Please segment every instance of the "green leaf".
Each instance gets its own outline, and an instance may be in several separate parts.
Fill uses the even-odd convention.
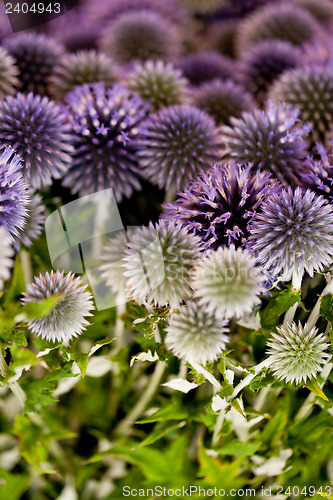
[[[321,299],[320,310],[320,315],[333,325],[333,295],[326,295]]]
[[[29,476],[27,475],[10,473],[0,468],[0,498],[4,499],[13,500],[20,500],[28,488],[29,486]]]
[[[185,419],[189,417],[189,412],[185,408],[176,403],[173,404],[170,404],[164,408],[160,409],[151,416],[138,421],[135,423],[142,424],[156,422],[171,420],[181,420]]]
[[[218,454],[223,455],[229,455],[243,457],[249,456],[253,456],[261,446],[261,442],[255,443],[247,443],[241,442],[237,440],[234,440],[219,448],[215,450]]]
[[[82,377],[84,378],[88,365],[88,353],[83,353],[80,348],[80,344],[79,340],[74,341],[68,351],[70,354],[71,358],[78,366],[81,372]]]
[[[22,265],[20,261],[19,255],[17,255],[15,262],[15,267],[14,267],[12,279],[10,283],[10,287],[8,291],[4,296],[4,304],[7,305],[18,300],[26,289],[24,275]]]
[[[134,449],[135,449],[147,446],[152,444],[161,439],[171,432],[178,429],[183,427],[184,426],[186,422],[184,421],[179,423],[170,425],[170,424],[165,422],[161,422],[157,423],[153,431],[149,434],[147,438],[142,441],[137,447],[133,448]]]
[[[27,340],[23,332],[19,330],[13,329],[8,329],[4,330],[0,330],[0,341],[5,343],[10,344],[14,343],[23,346],[27,346],[28,344]]]
[[[96,351],[102,347],[111,343],[116,339],[114,338],[108,337],[97,341],[94,345],[89,352],[88,356],[89,356],[93,355]]]
[[[206,449],[202,448],[199,451],[199,456],[200,468],[198,476],[201,477],[204,484],[210,487],[214,487],[221,484],[221,478],[223,478],[223,488],[227,493],[232,489],[240,489],[247,481],[246,475],[241,473],[241,466],[244,459],[239,458],[230,463],[225,461],[221,462],[219,458],[212,457],[208,454]]]
[[[315,379],[309,379],[305,386],[316,395],[322,399],[326,401],[330,402],[330,401],[324,393],[320,387]]]
[[[62,296],[61,294],[57,294],[59,295],[54,295],[39,302],[38,303],[34,302],[30,302],[26,304],[22,307],[23,311],[27,318],[31,320],[39,319],[43,317],[48,316],[52,311],[57,303],[61,300]]]
[[[300,291],[293,289],[290,284],[287,289],[282,291],[276,292],[270,298],[268,305],[264,309],[260,311],[260,318],[262,327],[267,329],[272,328],[279,323],[280,316],[288,310],[288,309],[301,300],[301,295]]]

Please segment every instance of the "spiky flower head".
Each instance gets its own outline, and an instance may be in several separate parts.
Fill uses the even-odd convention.
[[[274,40],[266,40],[257,44],[248,51],[244,53],[241,63],[241,81],[247,90],[253,93],[261,103],[267,98],[267,93],[272,84],[284,71],[294,68],[300,64],[302,60],[302,53],[300,49],[286,41]]]
[[[269,96],[273,101],[280,101],[282,100],[300,110],[299,117],[303,123],[310,121],[312,124],[312,130],[311,137],[313,141],[321,140],[325,139],[325,134],[331,129],[333,118],[333,65],[309,65],[305,67],[301,67],[285,72],[275,83],[271,89]]]
[[[15,87],[18,87],[19,81],[17,77],[19,72],[17,67],[15,64],[15,59],[2,47],[0,47],[0,97],[1,99],[6,95],[15,93]]]
[[[69,118],[73,131],[72,141],[74,148],[72,165],[64,179],[64,185],[71,188],[73,193],[78,193],[82,196],[112,187],[116,198],[119,202],[123,196],[129,197],[134,189],[141,189],[138,177],[140,170],[138,163],[138,142],[139,126],[147,115],[149,106],[144,103],[139,96],[134,95],[126,88],[117,84],[108,89],[103,82],[94,84],[86,84],[69,93],[66,98],[69,109]]]
[[[71,273],[65,275],[63,271],[51,271],[34,278],[34,282],[27,285],[26,290],[23,294],[22,303],[24,304],[33,303],[37,304],[47,299],[54,299],[51,309],[46,314],[39,318],[34,320],[28,320],[27,324],[29,329],[35,334],[49,341],[54,342],[69,341],[81,334],[85,327],[90,324],[84,317],[93,315],[89,312],[94,308],[92,297],[90,293],[86,291],[87,286],[82,284],[80,278]]]
[[[268,280],[261,267],[257,265],[257,261],[247,250],[239,248],[236,250],[234,244],[229,247],[224,247],[212,252],[208,252],[205,258],[195,266],[192,275],[192,286],[194,290],[194,296],[199,302],[209,312],[225,318],[240,317],[251,312],[256,305],[260,304],[259,296],[264,290],[263,283]]]
[[[3,227],[6,231],[10,240],[13,241],[14,237],[18,236],[20,231],[22,231],[26,224],[28,213],[28,205],[30,201],[28,194],[28,186],[24,180],[22,173],[22,166],[21,159],[11,147],[0,150],[0,227]]]
[[[99,267],[102,272],[102,278],[106,280],[106,284],[111,288],[114,293],[123,295],[126,293],[127,279],[124,274],[125,270],[122,264],[123,259],[126,257],[126,251],[128,248],[129,236],[133,234],[133,230],[129,230],[126,232],[122,230],[118,232],[115,236],[109,238],[108,242],[104,247],[101,256],[101,258],[103,265]]]
[[[306,270],[311,277],[316,272],[322,271],[325,267],[332,263],[333,253],[333,207],[327,203],[324,197],[318,196],[308,189],[304,193],[300,187],[293,191],[289,186],[288,190],[282,190],[280,194],[273,193],[262,205],[261,212],[256,214],[251,224],[249,242],[252,249],[264,267],[275,276],[280,276],[284,280],[290,280],[293,275],[297,280],[301,279]]]
[[[166,60],[170,60],[178,56],[181,47],[179,34],[176,26],[156,12],[148,10],[136,10],[129,11],[119,16],[106,27],[103,35],[100,40],[100,47],[106,54],[111,55],[119,64],[126,64],[136,60],[142,61],[150,59],[155,60],[159,59]]]
[[[30,200],[28,206],[28,217],[24,229],[20,232],[19,236],[15,238],[15,242],[17,247],[21,244],[26,247],[30,247],[32,245],[32,241],[37,239],[43,231],[45,223],[46,215],[46,210],[45,206],[42,202],[42,197],[38,194],[34,194],[33,190],[29,189],[29,194]]]
[[[306,10],[296,5],[285,2],[279,2],[275,4],[272,2],[258,9],[248,16],[239,24],[237,38],[237,49],[239,56],[247,50],[259,42],[267,39],[274,40],[283,40],[291,43],[295,45],[300,45],[316,37],[320,32],[320,26],[312,15]]]
[[[306,323],[304,327],[300,324],[293,323],[285,326],[277,326],[277,333],[271,333],[271,339],[266,343],[269,347],[267,353],[272,363],[270,367],[277,378],[288,383],[305,384],[311,379],[321,370],[322,366],[328,362],[330,355],[326,352],[329,346],[327,337],[322,333],[318,334],[318,330],[314,327],[308,330]]]
[[[15,97],[7,96],[0,104],[0,142],[4,145],[13,147],[23,159],[23,170],[25,177],[34,188],[50,185],[52,182],[52,178],[59,179],[66,171],[71,161],[70,153],[72,149],[70,142],[70,128],[65,114],[60,107],[45,97],[35,96],[31,93],[27,95],[19,93]]]
[[[315,193],[326,198],[329,203],[333,203],[333,176],[332,153],[329,153],[322,143],[317,143],[314,156],[309,156],[306,160],[308,167],[308,171],[304,177],[304,184]]]
[[[212,118],[206,113],[191,105],[176,105],[165,108],[150,116],[143,126],[140,138],[141,149],[139,153],[140,157],[140,164],[146,177],[161,188],[178,190],[186,186],[190,178],[194,178],[211,164],[220,160],[222,145],[219,132]]]
[[[247,245],[247,239],[249,235],[249,223],[256,212],[260,210],[261,204],[277,187],[277,183],[273,181],[268,173],[258,171],[252,174],[250,165],[240,166],[231,161],[224,165],[217,165],[201,175],[198,180],[193,181],[188,189],[181,193],[175,203],[171,203],[164,206],[164,217],[171,220],[176,220],[200,238],[206,250],[215,250],[221,246],[228,246],[232,243],[237,247]]]
[[[231,80],[224,80],[216,79],[202,84],[192,91],[192,104],[212,116],[217,124],[230,124],[230,117],[240,117],[243,112],[250,111],[254,108],[254,103],[250,94],[240,85],[235,83]]]
[[[304,139],[310,128],[308,124],[304,127],[298,126],[298,110],[284,105],[280,103],[276,105],[269,101],[266,111],[257,109],[250,113],[245,111],[240,118],[230,118],[231,125],[221,127],[222,139],[225,147],[224,154],[225,159],[233,159],[239,163],[251,163],[253,170],[264,169],[269,171],[282,182],[287,182],[293,184],[302,184],[302,175],[305,170],[304,160],[307,155],[307,144]]]
[[[165,63],[160,60],[156,61],[148,61],[136,64],[134,70],[129,74],[127,83],[128,87],[139,95],[144,101],[148,101],[152,106],[155,111],[163,107],[183,103],[186,95],[186,91],[187,81],[182,76],[181,72],[174,67],[171,63]]]
[[[172,308],[178,307],[181,302],[191,296],[190,274],[194,265],[201,256],[200,252],[201,247],[199,238],[191,234],[187,234],[187,230],[180,225],[166,220],[162,220],[155,224],[150,223],[148,227],[137,228],[130,238],[124,261],[125,273],[129,293],[140,302],[152,302],[157,306],[164,306],[169,304]]]
[[[14,251],[10,243],[6,229],[2,226],[0,226],[0,290],[4,289],[3,288],[4,282],[10,278],[10,272],[12,267],[14,263],[12,258],[14,254]]]
[[[313,40],[303,46],[303,66],[311,64],[319,65],[323,65],[333,62],[333,36],[328,32],[324,32],[320,37]]]
[[[237,65],[232,59],[217,52],[211,51],[204,52],[192,53],[188,54],[179,59],[177,64],[184,75],[192,85],[199,85],[204,82],[219,78],[220,79],[235,79],[235,76]]]
[[[195,302],[190,301],[179,308],[179,311],[173,313],[169,319],[169,323],[166,329],[167,333],[165,340],[166,347],[171,350],[178,357],[192,364],[200,364],[204,365],[208,362],[214,362],[217,358],[226,348],[226,344],[228,341],[228,334],[227,320],[217,317],[213,313],[208,312],[206,308]]]
[[[71,54],[67,54],[62,57],[59,63],[54,69],[50,82],[50,93],[56,98],[61,99],[69,92],[79,86],[88,83],[93,83],[103,81],[107,87],[111,87],[114,82],[118,79],[118,68],[111,58],[104,54],[93,50],[84,50]]]
[[[8,52],[13,56],[19,69],[19,90],[25,93],[32,92],[43,96],[48,94],[49,79],[52,73],[54,67],[59,61],[65,49],[57,41],[44,35],[33,32],[28,33],[22,32],[17,34],[6,39],[3,43]]]
[[[313,17],[321,24],[325,26],[330,24],[333,20],[333,6],[331,0],[320,0],[320,3],[316,0],[293,0],[295,4],[310,12]]]

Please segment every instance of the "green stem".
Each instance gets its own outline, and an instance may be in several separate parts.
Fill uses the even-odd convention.
[[[271,365],[272,361],[270,358],[266,358],[266,359],[254,367],[254,372],[249,374],[235,387],[232,395],[227,398],[227,401],[230,401],[234,399],[239,393],[244,388],[249,385],[252,380],[260,373],[263,368],[268,367]]]

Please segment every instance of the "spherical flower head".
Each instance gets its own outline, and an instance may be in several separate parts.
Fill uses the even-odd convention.
[[[308,167],[308,171],[304,177],[304,182],[307,187],[317,194],[323,196],[329,203],[333,203],[333,176],[332,153],[328,153],[328,150],[320,143],[316,143],[315,156],[309,156],[306,160]],[[330,149],[332,152],[332,145]]]
[[[302,60],[302,53],[299,48],[286,41],[274,40],[267,40],[254,45],[249,51],[245,52],[241,62],[241,81],[246,88],[255,95],[259,102],[263,102],[267,97],[267,93],[272,84],[284,71],[294,68],[300,64]]]
[[[0,292],[3,288],[4,282],[10,278],[10,271],[14,264],[13,259],[14,251],[10,244],[7,231],[4,226],[0,226]]]
[[[226,344],[228,341],[228,335],[227,320],[216,316],[207,311],[206,307],[191,301],[188,302],[179,308],[179,311],[173,313],[169,319],[169,323],[166,329],[167,333],[165,340],[166,347],[171,350],[175,355],[191,364],[200,364],[204,365],[208,362],[214,362],[217,358],[226,348]]]
[[[171,203],[164,206],[164,217],[170,220],[176,220],[200,238],[206,250],[215,250],[221,246],[228,246],[232,243],[237,247],[246,247],[249,234],[249,224],[253,216],[260,208],[263,201],[273,192],[277,190],[278,185],[267,172],[261,172],[251,173],[251,165],[241,166],[231,161],[225,165],[217,165],[201,175],[198,180],[192,182],[189,188],[180,193],[175,203]]]
[[[211,164],[220,160],[222,147],[219,131],[215,125],[214,120],[206,113],[190,105],[177,105],[165,108],[149,117],[142,127],[140,139],[141,148],[139,153],[141,166],[146,177],[161,188],[178,190],[183,188],[191,178],[195,178],[201,171]]]
[[[282,190],[280,194],[273,194],[263,203],[261,213],[256,214],[251,224],[249,242],[252,249],[265,269],[269,270],[274,276],[280,276],[284,280],[290,280],[292,276],[296,276],[297,280],[301,279],[306,270],[311,277],[316,272],[323,271],[324,267],[332,263],[333,251],[333,207],[327,203],[324,197],[318,196],[310,190],[302,191],[300,187],[293,191],[289,186],[288,190]]]
[[[103,249],[101,256],[103,264],[100,268],[102,272],[102,278],[106,280],[106,284],[110,287],[115,294],[120,295],[126,295],[127,279],[124,274],[125,270],[121,263],[126,256],[126,251],[128,248],[129,237],[133,234],[133,230],[131,229],[126,232],[122,230],[118,232],[115,236],[109,238],[108,242]]]
[[[184,75],[192,85],[199,85],[202,83],[219,78],[220,79],[235,79],[235,76],[237,65],[232,59],[217,52],[212,51],[208,52],[201,52],[188,54],[179,59],[177,64]]]
[[[0,150],[0,226],[6,230],[9,239],[12,241],[18,236],[20,231],[25,227],[28,214],[28,206],[30,201],[28,193],[28,186],[24,180],[22,173],[22,166],[21,159],[11,147]]]
[[[0,97],[1,99],[6,95],[15,93],[15,87],[18,87],[19,81],[17,77],[19,72],[17,67],[15,64],[15,59],[2,47],[0,47]]]
[[[237,50],[239,55],[243,54],[250,47],[261,41],[269,39],[282,40],[289,42],[295,45],[301,45],[319,35],[321,29],[315,18],[306,10],[296,5],[285,2],[280,2],[276,4],[270,3],[260,8],[248,16],[239,25],[237,37]]]
[[[62,57],[59,63],[54,69],[50,82],[50,93],[56,98],[61,99],[69,92],[79,86],[88,83],[93,83],[103,81],[107,87],[111,87],[114,82],[118,79],[118,69],[112,58],[105,55],[94,50],[83,50],[73,54],[67,54]]]
[[[62,109],[46,97],[35,96],[31,93],[27,95],[19,93],[15,97],[7,96],[0,104],[0,142],[4,145],[13,147],[23,159],[23,170],[25,177],[34,188],[50,185],[52,182],[52,178],[59,179],[66,171],[71,161],[70,153],[72,149],[70,142],[70,128],[65,114]]]
[[[39,194],[35,194],[30,188],[29,192],[29,196],[30,200],[28,206],[28,210],[29,214],[24,228],[22,232],[20,232],[19,236],[15,238],[15,242],[18,249],[21,244],[26,247],[31,247],[33,240],[37,239],[43,231],[45,226],[46,212],[46,208],[42,202],[42,198]]]
[[[216,79],[209,82],[203,83],[192,92],[192,104],[212,116],[217,124],[230,124],[230,117],[240,117],[243,112],[254,110],[254,103],[251,96],[244,88],[244,87],[235,83],[231,80],[224,80]]]
[[[266,111],[257,109],[250,113],[245,111],[240,118],[230,118],[231,125],[221,127],[222,139],[224,146],[224,158],[233,159],[239,163],[251,163],[253,170],[262,169],[268,170],[279,180],[283,183],[302,185],[302,175],[305,171],[304,160],[307,155],[307,145],[305,138],[309,130],[308,124],[303,127],[298,125],[298,110],[281,104],[276,105],[269,101]]]
[[[32,92],[43,96],[48,94],[49,79],[52,73],[54,66],[59,62],[60,58],[64,51],[63,46],[53,39],[34,32],[29,33],[21,32],[9,37],[3,42],[6,49],[14,58],[19,69],[19,90],[25,93]]]
[[[303,66],[311,64],[318,65],[324,65],[328,63],[332,63],[333,59],[333,36],[329,33],[325,32],[319,37],[321,38],[316,38],[303,46]]]
[[[51,311],[47,314],[35,320],[27,320],[28,328],[35,334],[51,342],[56,342],[69,341],[81,334],[85,327],[90,324],[84,317],[93,315],[89,312],[94,308],[92,297],[90,293],[86,291],[87,286],[82,284],[80,278],[71,273],[64,275],[64,272],[56,271],[52,271],[34,278],[34,282],[27,285],[22,301],[23,304],[34,303],[39,303],[44,300],[53,298],[55,301]]]
[[[140,184],[137,177],[141,170],[138,163],[138,136],[141,122],[147,117],[149,107],[137,96],[121,85],[114,85],[111,89],[106,87],[103,81],[95,84],[81,86],[67,95],[66,100],[69,110],[69,120],[73,130],[72,143],[74,148],[72,165],[64,179],[64,185],[71,188],[72,193],[82,196],[106,189],[112,188],[117,201],[121,201],[123,196],[129,197],[135,189],[140,189]]]
[[[178,224],[161,219],[157,224],[150,223],[148,227],[137,228],[130,238],[124,261],[125,274],[129,293],[140,302],[153,302],[155,306],[165,306],[169,304],[171,308],[177,307],[191,295],[190,274],[195,263],[201,257],[200,252],[201,248],[199,238],[191,234],[187,234],[187,230]]]
[[[317,374],[328,361],[331,356],[326,352],[329,346],[327,337],[323,333],[317,334],[318,330],[314,327],[309,330],[305,324],[304,328],[299,322],[298,326],[294,322],[285,326],[277,327],[277,333],[271,333],[271,339],[266,343],[269,347],[267,353],[272,362],[270,366],[274,374],[279,380],[283,380],[288,383],[305,384]]]
[[[156,12],[148,10],[136,10],[129,11],[119,16],[106,27],[104,34],[100,40],[100,47],[102,51],[111,56],[120,64],[125,65],[132,61],[137,60],[143,61],[150,59],[155,60],[159,59],[166,60],[170,60],[178,56],[181,47],[180,38],[177,27],[166,19]]]
[[[331,129],[333,118],[333,65],[328,64],[326,65],[309,65],[305,67],[301,67],[285,72],[273,85],[269,94],[270,98],[275,101],[284,101],[288,104],[293,106],[299,110],[299,117],[303,123],[309,121],[312,125],[312,130],[311,137],[312,141],[324,140],[326,133]]]
[[[195,266],[192,275],[192,286],[194,290],[194,296],[207,311],[222,317],[229,318],[234,317],[239,318],[244,315],[251,313],[254,307],[260,303],[259,295],[264,291],[263,283],[268,280],[260,265],[259,267],[255,258],[246,250],[239,248],[237,250],[233,244],[229,248],[224,247],[212,252],[208,252],[205,258]]]
[[[171,63],[165,63],[160,60],[156,61],[147,61],[136,65],[133,71],[129,74],[127,83],[128,87],[139,95],[144,101],[148,101],[152,105],[152,110],[156,111],[163,107],[183,103],[186,95],[186,91],[187,81],[182,76],[181,72],[174,67]]]

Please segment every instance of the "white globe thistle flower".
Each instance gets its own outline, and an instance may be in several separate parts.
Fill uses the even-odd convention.
[[[188,233],[186,228],[173,221],[161,220],[157,224],[150,223],[148,227],[137,228],[131,237],[124,261],[125,273],[128,289],[135,299],[141,302],[153,302],[155,306],[164,306],[169,304],[173,308],[178,307],[182,301],[190,297],[192,291],[190,284],[190,274],[194,265],[202,257],[200,238]]]
[[[37,335],[49,341],[68,341],[82,333],[86,326],[90,324],[85,318],[85,316],[93,316],[90,312],[94,307],[91,293],[86,291],[87,286],[82,284],[80,278],[71,273],[64,275],[64,272],[56,271],[52,271],[34,278],[34,283],[26,285],[27,290],[23,295],[22,304],[37,303],[52,297],[56,299],[51,311],[46,315],[34,320],[27,320],[28,328]]]
[[[269,349],[267,352],[271,361],[270,367],[278,379],[297,384],[305,383],[319,372],[324,364],[330,359],[330,355],[326,351],[329,346],[327,337],[323,333],[317,334],[318,330],[314,326],[309,332],[305,324],[304,328],[299,322],[298,327],[295,322],[286,326],[277,327],[277,333],[271,333],[271,340],[267,342]]]
[[[214,362],[217,358],[225,349],[228,336],[227,320],[217,316],[208,311],[207,308],[195,302],[190,301],[179,308],[179,312],[174,312],[170,317],[165,340],[166,346],[169,349],[178,357],[192,364],[200,363],[204,365],[208,362]]]
[[[126,251],[128,247],[129,234],[133,233],[133,230],[129,231],[121,231],[109,239],[102,252],[101,259],[104,263],[100,268],[102,272],[102,278],[105,279],[107,284],[115,294],[121,295],[125,295],[127,280],[124,274],[125,270],[123,266],[123,260],[126,256]]]
[[[0,226],[0,290],[4,289],[3,288],[4,281],[10,279],[10,271],[13,266],[13,262],[12,258],[14,253],[14,251],[10,243],[9,236],[7,232],[3,226]]]
[[[257,265],[256,259],[246,250],[239,248],[236,250],[234,244],[229,247],[220,247],[217,251],[208,253],[206,257],[195,266],[192,276],[193,280],[192,285],[194,289],[194,296],[198,299],[199,303],[206,307],[207,311],[227,318],[236,317],[240,317],[251,312],[255,305],[260,304],[260,300],[257,296],[265,290],[263,284],[267,279],[261,267]]]

